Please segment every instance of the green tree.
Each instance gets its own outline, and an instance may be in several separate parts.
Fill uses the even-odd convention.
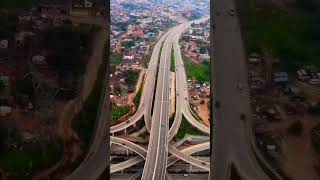
[[[289,134],[295,136],[299,137],[299,135],[300,137],[303,131],[303,124],[299,121],[297,121],[293,123],[289,126],[288,131]]]

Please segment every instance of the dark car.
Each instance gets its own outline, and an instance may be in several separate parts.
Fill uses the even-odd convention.
[[[240,116],[241,121],[242,120],[245,120],[246,118],[245,114],[242,113]]]
[[[230,8],[228,13],[229,13],[230,16],[234,16],[235,14],[235,9],[231,8]]]

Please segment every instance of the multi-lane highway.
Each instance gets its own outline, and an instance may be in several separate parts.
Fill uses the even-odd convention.
[[[141,119],[144,116],[146,126],[149,131],[150,131],[151,121],[151,111],[154,92],[154,88],[156,79],[158,64],[160,50],[163,43],[169,33],[167,32],[161,37],[154,47],[152,53],[147,71],[142,93],[139,106],[137,110],[134,115],[127,120],[119,124],[110,127],[110,133],[114,133],[125,129],[131,126]]]
[[[192,113],[192,111],[188,102],[189,98],[187,86],[187,82],[186,73],[180,50],[179,39],[182,32],[178,32],[175,36],[173,40],[173,45],[175,62],[176,82],[176,103],[177,101],[176,108],[176,112],[174,121],[170,129],[169,134],[169,140],[171,140],[175,135],[178,131],[181,123],[182,117],[183,115],[187,121],[193,126],[197,128],[200,131],[206,134],[210,134],[210,128],[203,124],[203,123],[196,119]],[[208,17],[198,20],[194,22],[199,23],[205,21],[209,19]],[[189,27],[192,23],[188,22],[190,23],[185,23],[184,28],[185,28]]]
[[[212,65],[213,71],[212,77],[215,88],[214,94],[217,108],[214,112],[215,128],[214,144],[212,146],[215,150],[211,163],[217,164],[212,170],[215,180],[227,180],[230,176],[230,167],[233,163],[243,178],[243,179],[252,180],[264,180],[269,179],[260,167],[254,155],[253,149],[251,147],[252,140],[251,115],[249,89],[238,90],[236,85],[241,82],[247,88],[247,72],[245,50],[243,44],[240,28],[240,24],[236,12],[233,16],[232,10],[235,6],[233,0],[213,0],[214,8],[211,15],[215,24],[215,28],[211,37],[211,41],[214,46],[214,52],[210,53],[214,56]],[[245,114],[246,120],[240,120],[240,114]]]
[[[181,152],[187,155],[189,155],[206,150],[210,148],[210,142],[205,142],[207,143],[203,143],[189,147],[181,150]],[[177,161],[180,159],[176,156],[172,155],[168,158],[167,167],[168,167],[172,165]]]
[[[204,169],[208,170],[208,163],[204,164],[196,159],[194,158],[189,158],[188,156],[200,151],[208,150],[210,147],[210,142],[207,142],[191,146],[178,151],[182,153],[176,153],[176,147],[169,145],[169,151],[172,155],[168,157],[167,166],[168,167],[172,165],[179,160],[182,160],[188,163],[193,164],[198,167]],[[145,160],[147,151],[146,149],[127,140],[120,138],[115,137],[111,137],[111,144],[117,144],[124,147],[129,149],[137,153],[139,155],[126,161],[116,164],[111,165],[111,168],[110,173],[112,173],[120,171],[135,165]]]
[[[163,45],[160,59],[160,63],[158,71],[158,77],[157,81],[156,94],[154,103],[154,107],[151,126],[150,136],[148,148],[148,152],[142,176],[142,179],[144,180],[165,179],[165,174],[166,164],[168,153],[168,143],[169,115],[169,86],[170,62],[171,45],[170,40],[172,38],[172,34],[169,34]]]
[[[189,22],[177,26],[171,29],[167,38],[164,42],[161,54],[157,84],[156,93],[153,112],[149,143],[148,148],[148,152],[142,176],[142,179],[164,179],[168,153],[168,141],[172,139],[168,139],[169,121],[169,86],[170,62],[173,39],[178,40],[182,32],[190,26],[194,22]],[[179,105],[187,104],[189,103],[181,103],[181,100]],[[191,160],[186,157],[183,158],[189,161]],[[186,97],[185,100],[189,100]],[[198,164],[195,161],[194,164]],[[179,106],[179,110],[181,107]],[[175,126],[176,128],[179,126]],[[177,50],[180,51],[180,49]]]
[[[188,92],[186,88],[187,84],[186,74],[181,56],[180,47],[178,43],[181,33],[189,27],[193,22],[197,23],[208,20],[208,18],[204,18],[202,19],[181,24],[171,29],[163,36],[160,39],[154,48],[151,60],[148,68],[146,80],[144,87],[140,105],[136,113],[128,120],[115,126],[111,127],[111,133],[124,129],[128,127],[140,119],[144,115],[147,120],[151,115],[151,111],[154,88],[153,88],[156,76],[158,74],[152,118],[148,119],[146,123],[149,128],[150,136],[145,163],[142,175],[142,179],[162,179],[169,178],[165,171],[168,165],[168,159],[170,159],[170,165],[180,159],[201,168],[209,171],[210,168],[208,163],[199,160],[193,157],[189,156],[193,152],[187,153],[179,150],[172,146],[168,147],[168,142],[174,137],[178,130],[182,119],[182,115],[195,127],[206,134],[210,133],[209,128],[195,118],[191,111],[188,101]],[[174,48],[177,79],[176,78],[177,86],[177,107],[175,120],[169,133],[169,82],[171,55],[172,46]],[[116,138],[111,138],[111,141],[116,144],[124,146],[138,153],[142,158],[135,157],[129,160],[125,161],[126,165],[122,167],[128,167],[140,163],[145,156],[142,154],[141,149],[132,143]],[[112,172],[116,172],[116,170],[123,170],[118,164],[111,166]],[[201,150],[204,146],[200,146],[194,149],[194,152]],[[160,49],[162,49],[160,59],[159,66],[157,68]],[[168,158],[168,153],[169,151],[172,155]]]

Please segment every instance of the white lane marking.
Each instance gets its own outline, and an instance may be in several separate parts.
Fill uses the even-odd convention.
[[[158,139],[157,148],[157,152],[155,164],[157,164],[159,151],[160,143],[160,139],[161,125],[160,127],[158,133]],[[163,99],[164,88],[163,84],[164,86],[164,82],[165,78],[163,77],[162,85],[161,94],[161,99]],[[162,116],[161,116],[163,108],[163,107],[160,103],[160,124],[161,124]],[[167,63],[167,59],[166,56],[165,56],[164,57],[165,61],[164,62],[164,67],[165,67]],[[154,179],[155,173],[157,168],[154,168],[152,179]],[[165,48],[165,55],[166,55],[168,50],[168,44]],[[164,74],[165,76],[165,73]]]

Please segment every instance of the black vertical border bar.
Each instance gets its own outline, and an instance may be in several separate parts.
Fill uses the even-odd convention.
[[[214,121],[218,121],[214,117],[215,112],[214,109],[215,103],[216,101],[215,96],[214,85],[216,81],[215,80],[216,75],[215,74],[214,67],[215,55],[214,51],[215,47],[214,38],[214,4],[215,0],[210,0],[210,117],[211,121],[210,126],[210,165],[209,180],[213,180],[214,168],[215,163],[215,158],[214,154],[215,150],[215,146],[214,142],[216,142],[215,139],[216,137],[213,130],[214,130]]]
[[[105,100],[107,105],[106,109],[107,113],[107,118],[108,118],[106,126],[107,126],[107,131],[105,132],[106,152],[107,161],[106,164],[106,169],[104,173],[101,175],[104,176],[100,179],[105,179],[109,180],[110,178],[110,128],[111,116],[110,97],[110,75],[109,77],[110,71],[110,0],[102,0],[105,4],[105,11],[106,27],[104,28],[107,28],[107,41],[105,51],[106,49],[105,56],[107,62],[106,81],[105,86],[106,86],[105,90],[106,94]]]

